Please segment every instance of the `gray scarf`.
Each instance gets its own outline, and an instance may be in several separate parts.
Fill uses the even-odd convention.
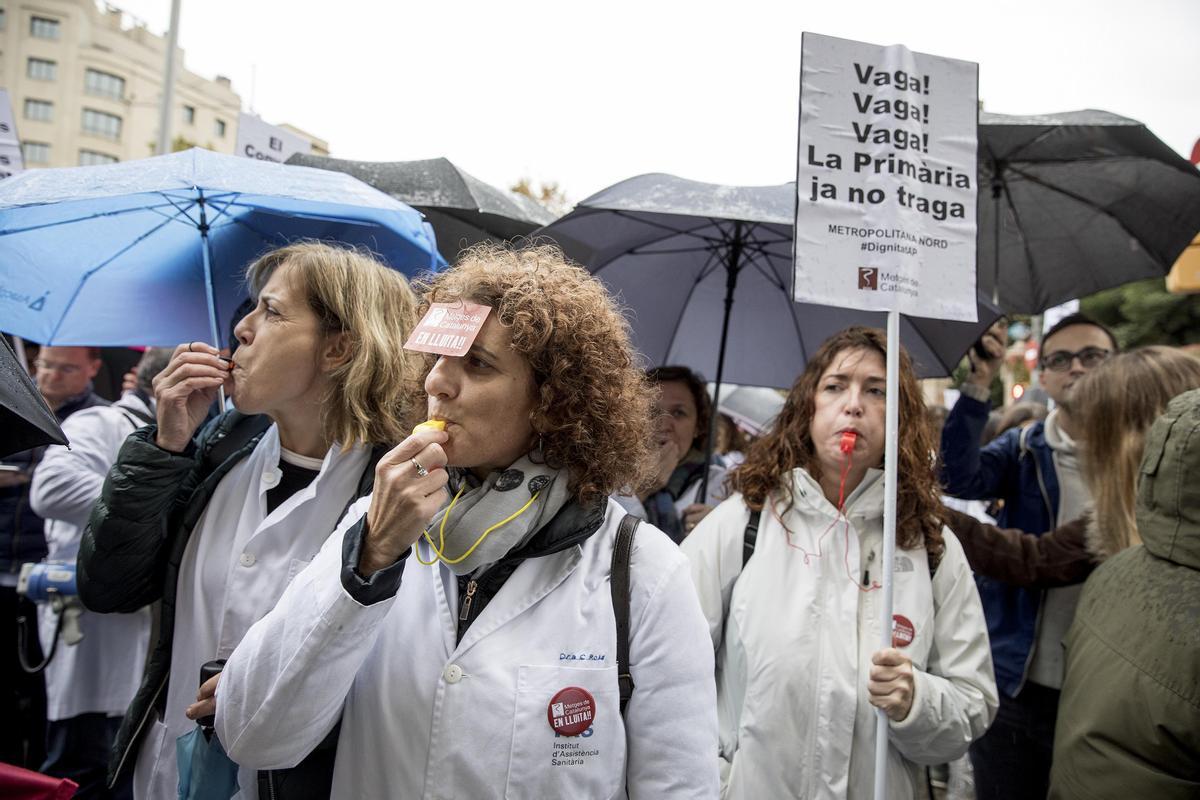
[[[569,499],[567,472],[533,461],[531,453],[522,457],[505,470],[492,472],[482,483],[468,472],[452,469],[449,490],[453,499],[436,514],[419,542],[421,561],[439,558],[428,539],[441,551],[441,559],[455,575],[470,574],[490,566],[523,544],[556,515]]]

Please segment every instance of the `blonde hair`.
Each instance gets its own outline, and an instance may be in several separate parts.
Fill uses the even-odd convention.
[[[1088,547],[1094,557],[1101,560],[1141,541],[1136,524],[1135,506],[1138,474],[1147,432],[1175,396],[1200,386],[1200,360],[1171,347],[1147,346],[1114,356],[1100,367],[1089,372],[1073,386],[1069,408],[1083,434],[1084,474],[1094,507],[1088,531]]]
[[[348,338],[349,359],[328,373],[329,387],[322,401],[322,425],[326,435],[346,448],[360,442],[382,444],[400,441],[422,409],[420,385],[424,364],[422,359],[401,349],[417,318],[417,300],[405,277],[362,250],[316,242],[299,242],[269,252],[247,267],[246,278],[252,294],[256,298],[277,268],[287,267],[289,279],[302,291],[318,320],[324,337],[340,333]]]
[[[585,270],[569,262],[558,248],[546,245],[517,247],[483,244],[464,250],[455,266],[420,283],[427,303],[466,300],[490,306],[511,337],[512,348],[528,360],[535,376],[537,404],[530,416],[530,424],[541,439],[542,452],[550,466],[567,469],[572,496],[585,505],[624,487],[643,484],[652,467],[651,387],[637,363],[627,323],[605,288]]]

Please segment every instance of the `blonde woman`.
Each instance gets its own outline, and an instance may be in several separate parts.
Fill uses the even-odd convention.
[[[78,577],[81,598],[89,610],[126,613],[161,601],[161,629],[140,688],[123,722],[109,771],[112,783],[133,769],[135,798],[164,798],[177,796],[176,740],[196,726],[184,713],[195,700],[202,663],[227,657],[251,625],[271,609],[293,576],[312,558],[347,506],[369,489],[381,446],[404,437],[411,415],[422,361],[399,347],[415,320],[415,298],[402,275],[353,250],[304,242],[268,253],[249,267],[247,277],[256,306],[234,329],[239,343],[233,362],[202,342],[180,346],[154,383],[158,424],[139,430],[125,443],[103,489],[81,548]],[[236,406],[197,432],[221,386]],[[245,770],[239,780],[244,796],[255,796],[256,777]]]

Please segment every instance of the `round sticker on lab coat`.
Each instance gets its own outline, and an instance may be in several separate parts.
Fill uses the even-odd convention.
[[[547,712],[547,718],[552,729],[557,733],[564,736],[577,736],[585,732],[593,723],[597,707],[595,699],[589,692],[579,687],[572,686],[560,690],[551,698]]]
[[[911,621],[906,617],[901,615],[893,615],[892,642],[893,647],[900,648],[911,644],[915,637],[915,627]]]

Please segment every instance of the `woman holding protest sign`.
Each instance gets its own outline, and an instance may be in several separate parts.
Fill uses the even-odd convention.
[[[650,391],[635,361],[626,324],[600,283],[547,246],[519,250],[482,246],[468,251],[454,268],[431,279],[425,295],[429,311],[406,346],[438,354],[425,380],[430,420],[379,461],[374,494],[357,502],[314,560],[238,646],[216,688],[218,733],[236,760],[263,768],[291,765],[342,719],[332,794],[338,797],[566,797],[715,797],[717,793],[715,696],[712,653],[683,556],[659,530],[630,518],[608,495],[624,485],[639,485],[652,466]]]
[[[773,430],[752,445],[729,481],[736,493],[706,518],[683,544],[717,652],[721,767],[726,798],[872,796],[877,707],[889,716],[888,797],[917,797],[917,764],[943,763],[963,755],[970,741],[984,732],[998,704],[986,629],[972,577],[959,543],[941,523],[933,461],[934,444],[910,360],[901,352],[899,470],[892,648],[878,649],[884,488],[885,338],[881,331],[851,327],[825,342],[796,381]]]
[[[248,628],[272,607],[293,575],[310,560],[352,500],[370,490],[374,461],[408,430],[422,361],[400,350],[401,337],[415,321],[416,300],[403,275],[358,252],[317,243],[298,243],[267,253],[250,266],[246,275],[257,305],[234,328],[239,345],[232,361],[204,342],[181,345],[154,383],[158,424],[139,429],[124,444],[94,510],[81,549],[78,576],[81,599],[91,611],[128,612],[161,602],[161,631],[141,684],[118,735],[109,777],[133,770],[135,797],[156,799],[178,796],[176,741],[195,730],[197,714],[185,714],[195,700],[202,664],[227,657]],[[229,393],[236,408],[200,428],[221,386]],[[253,797],[257,776],[244,770],[238,782]]]

